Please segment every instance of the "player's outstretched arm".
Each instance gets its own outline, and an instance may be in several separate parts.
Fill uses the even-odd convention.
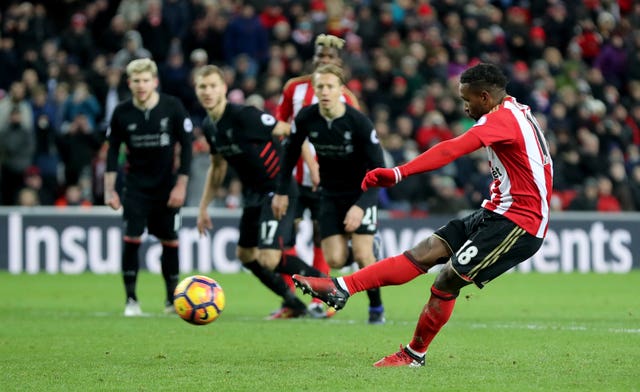
[[[462,156],[481,148],[483,145],[479,137],[472,132],[468,132],[455,138],[441,142],[431,148],[409,162],[403,165],[392,168],[378,168],[367,172],[361,184],[361,188],[366,191],[369,187],[389,187],[394,185],[409,176],[437,169],[450,163]]]

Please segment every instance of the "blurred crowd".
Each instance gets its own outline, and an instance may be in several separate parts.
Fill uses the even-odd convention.
[[[0,6],[0,163],[1,201],[3,205],[102,205],[102,184],[105,165],[105,133],[115,104],[128,97],[124,67],[132,58],[151,57],[158,63],[161,91],[179,97],[198,125],[204,116],[192,89],[191,74],[195,67],[209,63],[224,67],[231,101],[254,105],[273,113],[287,79],[309,72],[315,35],[323,32],[345,38],[344,63],[351,89],[377,128],[388,166],[400,165],[436,143],[459,135],[471,126],[458,97],[458,76],[468,65],[483,61],[500,64],[511,80],[506,91],[531,107],[546,130],[554,160],[553,210],[617,211],[640,210],[640,2],[629,0],[308,0],[304,1],[180,0],[125,0],[5,1]],[[434,172],[413,177],[381,193],[380,206],[397,214],[421,215],[452,212],[475,207],[488,195],[489,169],[482,150]],[[194,155],[187,205],[197,205],[209,160],[207,144],[197,126],[193,147]],[[242,202],[241,187],[231,172],[215,204],[236,209]]]

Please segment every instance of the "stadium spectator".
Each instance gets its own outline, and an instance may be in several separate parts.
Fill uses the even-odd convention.
[[[0,123],[0,178],[2,181],[2,205],[15,205],[18,192],[24,187],[24,172],[31,164],[35,150],[35,141],[33,128],[26,128],[25,124],[32,123],[32,119],[24,116],[30,116],[30,113],[25,115],[19,106],[14,106],[10,111],[5,123]],[[10,100],[11,96],[4,99]]]
[[[152,56],[151,52],[144,47],[143,44],[142,38],[139,32],[135,30],[130,30],[125,33],[124,38],[123,47],[115,53],[112,61],[112,65],[123,70],[127,64],[136,59],[147,58],[151,58]]]
[[[37,197],[38,204],[47,205],[53,205],[57,195],[56,183],[51,181],[46,181],[41,174],[40,169],[36,166],[30,166],[25,170],[24,179],[25,188],[27,188],[34,191]]]
[[[162,64],[166,59],[171,47],[179,42],[176,38],[175,42],[173,39],[171,28],[165,21],[163,11],[162,0],[151,0],[147,2],[147,8],[144,16],[141,21],[137,24],[136,30],[139,32],[146,49],[150,51],[153,59],[159,64]]]
[[[76,13],[72,15],[69,28],[62,34],[60,43],[62,49],[66,50],[70,56],[78,62],[80,66],[88,66],[91,62],[94,52],[94,43],[90,32],[87,28],[87,19],[85,15],[81,13]]]
[[[30,188],[25,187],[21,189],[18,193],[17,202],[17,206],[24,207],[34,207],[40,205],[40,203],[37,192]]]
[[[460,106],[458,98],[444,99],[455,94],[455,83],[459,70],[482,59],[498,58],[505,71],[528,68],[531,96],[521,96],[513,85],[506,89],[532,107],[537,117],[548,116],[560,102],[566,107],[565,119],[574,125],[570,132],[583,126],[600,138],[599,129],[591,115],[582,118],[582,106],[593,98],[605,104],[605,117],[610,117],[616,105],[622,104],[634,118],[633,108],[640,103],[640,7],[628,0],[615,2],[543,2],[477,1],[402,2],[401,6],[390,1],[346,3],[328,7],[324,1],[298,2],[276,1],[254,2],[256,15],[277,11],[272,28],[263,30],[268,49],[265,53],[280,60],[286,76],[271,75],[264,62],[251,77],[234,82],[233,88],[242,88],[246,97],[258,91],[265,100],[265,110],[274,112],[280,88],[287,79],[303,74],[313,55],[313,36],[333,30],[347,40],[344,69],[353,79],[351,85],[362,84],[362,93],[358,97],[365,112],[370,113],[377,104],[389,104],[392,81],[395,76],[403,76],[408,83],[410,105],[420,94],[425,96],[427,112],[433,110],[433,102],[446,102],[455,108]],[[85,81],[98,100],[102,100],[105,75],[89,70],[87,65],[105,64],[122,69],[134,58],[152,56],[142,48],[137,25],[149,19],[148,2],[139,0],[106,1],[88,0],[59,7],[57,2],[12,1],[3,6],[0,24],[0,100],[13,82],[36,72],[52,99],[58,85]],[[164,44],[180,45],[185,55],[199,48],[206,50],[210,62],[224,67],[233,66],[234,61],[225,59],[224,37],[229,30],[228,23],[240,13],[236,2],[167,0],[162,2],[162,21],[169,26],[169,37]],[[78,29],[87,32],[95,43],[88,55],[78,55],[65,49],[68,44],[81,47],[83,40],[68,41],[74,22]],[[415,92],[408,77],[402,74],[402,59],[407,57],[417,60],[418,73],[427,83]],[[464,116],[438,108],[443,114],[448,128],[465,130],[470,125]],[[195,119],[205,116],[193,96],[184,104]],[[122,51],[128,30],[135,41],[133,52]],[[406,106],[399,112],[411,114],[414,124],[420,124],[423,113],[409,111]],[[611,135],[608,131],[599,143],[604,155]],[[635,144],[640,144],[640,135],[630,124]],[[379,61],[389,58],[385,72],[380,72]],[[379,129],[394,127],[394,122],[377,123]],[[51,119],[54,131],[60,129],[60,118]],[[559,132],[550,124],[547,128],[550,137]],[[618,37],[622,37],[622,46],[616,48]],[[413,140],[404,140],[410,150]],[[560,169],[556,171],[558,179],[564,176]],[[625,165],[629,171],[630,165],[625,154]],[[249,55],[249,62],[261,62]],[[290,28],[290,37],[281,37]],[[622,72],[617,68],[622,64],[626,70]],[[626,64],[619,60],[626,55]],[[593,174],[588,172],[580,181]]]
[[[54,206],[59,207],[89,207],[93,204],[90,201],[83,197],[82,190],[80,186],[76,184],[65,187],[64,194],[55,201]]]
[[[246,55],[248,60],[255,64],[254,66],[260,69],[266,66],[269,57],[268,48],[268,42],[269,32],[262,25],[253,5],[247,3],[240,7],[240,12],[232,17],[224,33],[224,45],[225,61],[229,64],[235,64],[239,55]]]
[[[81,176],[84,173],[90,172],[91,164],[97,151],[102,143],[102,138],[91,125],[87,116],[79,113],[73,119],[69,125],[68,123],[67,131],[59,136],[57,143],[60,158],[64,165],[64,177],[66,185],[78,184]]]

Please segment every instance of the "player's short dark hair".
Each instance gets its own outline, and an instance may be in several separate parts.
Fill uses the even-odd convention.
[[[504,90],[508,82],[507,78],[499,67],[493,64],[487,63],[479,63],[463,72],[460,77],[460,84],[468,84],[471,88],[485,90],[495,90],[497,89]]]

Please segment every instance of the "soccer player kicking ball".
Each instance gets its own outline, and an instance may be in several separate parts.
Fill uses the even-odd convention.
[[[431,296],[420,314],[412,340],[407,346],[375,363],[375,367],[406,366],[415,367],[424,366],[426,352],[431,342],[450,317],[461,288],[473,283],[480,288],[506,271],[535,254],[540,247],[547,232],[552,181],[552,162],[543,132],[527,106],[519,103],[505,92],[507,79],[496,65],[481,63],[463,72],[460,79],[459,93],[464,103],[465,112],[477,122],[466,133],[454,139],[441,142],[406,164],[392,169],[380,168],[368,172],[362,183],[362,189],[379,186],[390,187],[409,176],[439,168],[482,147],[486,149],[493,179],[490,189],[490,200],[485,200],[480,209],[462,219],[454,219],[410,250],[400,255],[384,259],[353,274],[338,278],[310,278],[294,275],[293,280],[302,290],[338,309],[344,307],[349,297],[355,293],[377,287],[403,284],[426,272],[433,266],[446,263],[436,278],[431,289]]]

